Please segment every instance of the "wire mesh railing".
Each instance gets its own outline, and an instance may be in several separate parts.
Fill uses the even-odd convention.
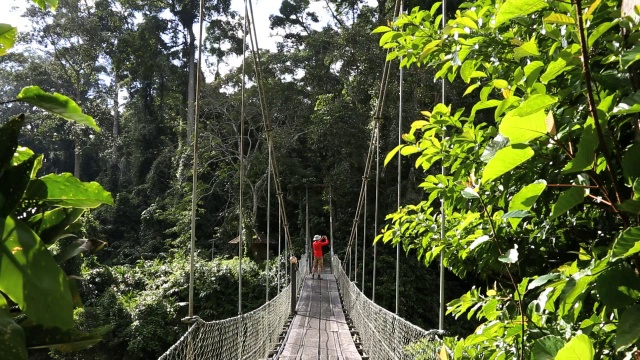
[[[159,358],[159,360],[209,360],[266,359],[269,353],[278,345],[280,333],[290,313],[291,303],[291,285],[288,285],[274,298],[257,309],[242,315],[222,320],[208,322],[198,319],[178,341]],[[296,278],[296,289],[300,289],[308,270],[308,261],[305,255],[299,260]]]
[[[343,305],[358,333],[366,354],[371,359],[405,359],[410,360],[419,359],[424,360],[439,359],[438,355],[443,346],[442,337],[444,332],[436,330],[427,331],[416,326],[387,310],[379,306],[366,297],[348,277],[345,272],[339,259],[335,256],[333,260],[333,272],[336,277],[343,300]]]

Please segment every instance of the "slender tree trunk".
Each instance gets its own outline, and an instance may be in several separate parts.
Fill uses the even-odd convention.
[[[189,49],[188,47],[189,55],[189,63],[188,67],[189,71],[188,80],[188,88],[187,131],[187,144],[191,144],[191,138],[194,125],[195,107],[195,61],[195,34],[191,28],[188,29],[189,37]]]
[[[74,147],[74,176],[79,179],[80,179],[81,175],[81,168],[82,150],[80,142],[77,138],[74,143],[75,143]]]
[[[116,70],[114,73],[114,83],[113,106],[113,117],[114,115],[113,123],[113,127],[112,132],[114,140],[118,138],[120,134],[120,124],[119,101],[119,92],[120,88],[119,77]],[[115,155],[116,146],[116,142],[114,141],[114,153]]]

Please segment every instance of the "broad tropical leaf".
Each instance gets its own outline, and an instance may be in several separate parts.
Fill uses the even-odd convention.
[[[553,335],[548,335],[536,340],[533,344],[532,351],[532,358],[538,360],[553,360],[560,349],[565,345],[565,341],[561,337]]]
[[[56,326],[67,328],[73,326],[73,305],[67,277],[57,264],[49,251],[31,229],[21,221],[9,216],[0,221],[0,232],[2,236],[0,243],[0,290],[16,302],[29,318],[38,323],[47,326]]]
[[[563,170],[563,173],[568,173],[579,172],[592,168],[595,157],[595,150],[597,149],[599,142],[596,132],[593,118],[590,117],[585,124],[578,146],[578,150],[574,158],[566,164]]]
[[[548,220],[552,220],[565,213],[572,208],[582,203],[586,195],[586,191],[580,187],[572,187],[561,194],[556,202],[553,206],[552,213]]]
[[[33,105],[60,116],[67,120],[73,121],[92,128],[97,131],[101,131],[93,118],[84,114],[78,105],[73,100],[66,96],[57,93],[51,94],[45,92],[37,86],[30,86],[22,89],[17,98],[19,100]]]
[[[113,205],[113,199],[110,193],[105,190],[101,185],[96,182],[82,182],[68,173],[50,174],[30,182],[25,198],[32,200],[37,200],[49,202],[63,207],[94,208],[103,204]]]
[[[611,260],[613,261],[630,256],[639,252],[640,250],[640,227],[634,227],[626,229],[620,233],[614,242],[611,251]]]
[[[16,27],[14,27],[8,24],[0,23],[0,57],[6,54],[8,50],[14,46],[18,32]]]
[[[513,196],[509,204],[508,212],[519,210],[529,210],[533,205],[540,195],[546,188],[546,181],[542,180],[538,180],[533,183],[526,186]],[[518,225],[522,219],[518,218],[510,218],[509,221],[514,229]]]
[[[541,0],[507,0],[498,10],[496,18],[495,28],[502,24],[516,17],[523,16],[530,14],[534,12],[545,8],[548,6],[546,2]]]
[[[21,360],[27,360],[28,356],[25,344],[25,335],[23,329],[17,324],[15,322],[9,311],[8,305],[4,297],[0,295],[0,359]]]
[[[529,146],[508,146],[498,151],[493,158],[489,161],[484,169],[483,174],[482,182],[487,183],[497,178],[507,172],[513,169],[524,162],[529,159],[534,155],[534,151]]]
[[[640,280],[632,269],[624,265],[621,267],[616,267],[609,269],[599,276],[596,281],[595,286],[596,291],[602,302],[607,306],[613,308],[623,308],[632,304],[640,297]]]
[[[640,305],[635,305],[622,312],[616,333],[616,349],[620,351],[635,343],[640,337]]]
[[[543,109],[531,114],[521,116],[514,112],[518,109],[516,109],[507,113],[499,125],[499,130],[502,135],[508,138],[512,144],[526,143],[539,137],[547,134],[546,121],[546,111]]]
[[[555,358],[555,359],[560,360],[591,360],[594,358],[595,354],[592,342],[588,336],[584,334],[580,334],[574,337],[559,350]]]

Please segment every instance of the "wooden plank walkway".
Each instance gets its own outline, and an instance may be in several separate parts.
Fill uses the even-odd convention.
[[[312,279],[310,274],[305,278],[297,306],[297,312],[291,324],[291,328],[284,349],[279,358],[286,360],[300,359],[304,360],[319,359],[338,359],[353,360],[362,358],[356,348],[347,325],[340,300],[335,277],[326,268],[322,275],[322,279]]]

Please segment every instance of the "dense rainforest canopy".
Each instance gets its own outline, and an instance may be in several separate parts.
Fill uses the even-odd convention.
[[[209,321],[237,315],[238,279],[242,275],[243,309],[257,308],[285,282],[278,208],[269,177],[269,154],[256,74],[260,71],[267,102],[294,253],[304,252],[307,202],[311,232],[328,234],[330,191],[334,217],[334,248],[340,257],[347,253],[371,136],[379,120],[381,157],[379,201],[366,203],[368,217],[379,211],[379,229],[369,220],[359,255],[367,257],[363,292],[370,297],[374,234],[377,253],[376,303],[394,308],[395,246],[402,247],[399,315],[428,330],[438,326],[438,259],[446,266],[448,313],[444,327],[450,334],[440,358],[547,359],[634,358],[640,337],[640,244],[640,167],[639,28],[637,9],[608,0],[581,1],[527,0],[448,2],[443,13],[440,2],[404,1],[405,14],[395,17],[398,1],[325,0],[323,15],[313,10],[310,0],[283,0],[278,13],[270,16],[270,30],[280,35],[274,50],[260,50],[260,70],[250,60],[238,65],[246,50],[243,15],[232,10],[230,0],[206,1],[202,20],[196,0],[34,0],[24,14],[31,27],[19,35],[13,26],[0,23],[0,217],[3,221],[0,254],[0,359],[155,359],[184,333],[188,294],[194,124],[199,122],[196,215],[195,314]],[[373,117],[385,60],[393,63],[381,120]],[[273,241],[269,260],[250,246],[270,231]],[[238,246],[230,243],[242,226],[245,244],[243,274],[238,274]],[[197,23],[206,25],[202,59],[198,59]],[[192,104],[199,93],[198,119]],[[196,89],[199,68],[204,82]]]

